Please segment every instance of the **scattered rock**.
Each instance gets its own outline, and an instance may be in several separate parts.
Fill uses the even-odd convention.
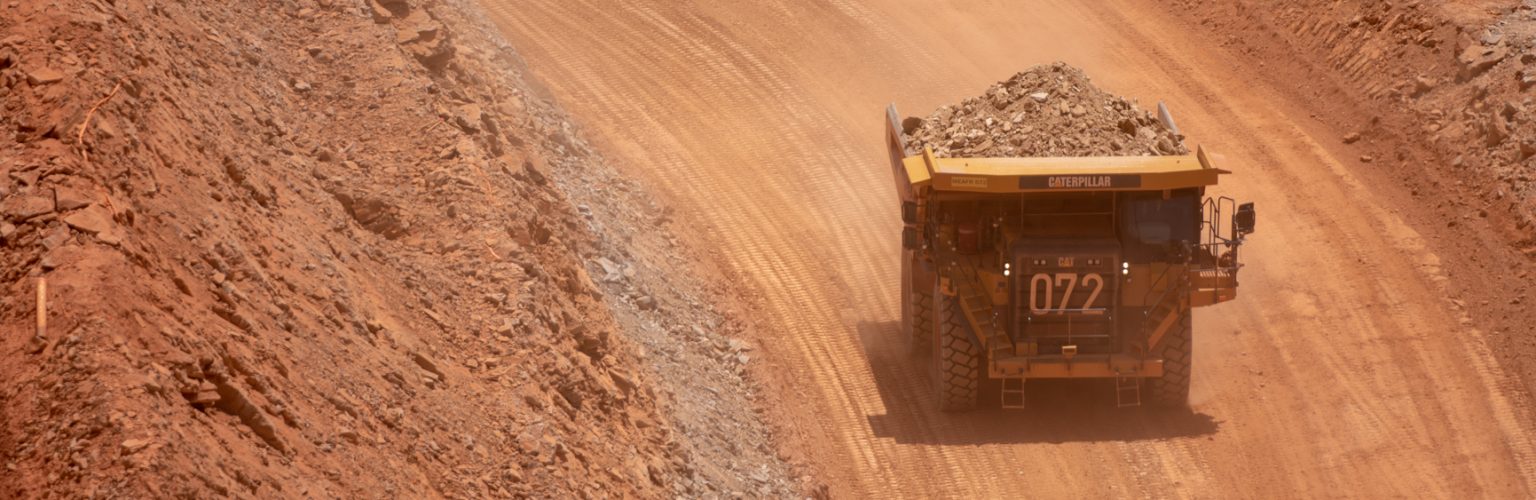
[[[1370,163],[1374,162],[1374,157],[1370,155],[1361,155],[1358,160],[1363,163]]]
[[[267,445],[280,452],[286,453],[288,449],[286,445],[277,434],[276,429],[261,411],[252,402],[244,390],[233,384],[223,376],[219,376],[214,380],[219,399],[214,404],[218,409],[236,417]]]
[[[457,48],[451,41],[450,33],[442,32],[430,37],[422,36],[417,37],[411,42],[403,45],[416,60],[432,73],[441,73],[453,59],[457,52]]]
[[[1493,46],[1498,44],[1504,40],[1504,34],[1500,31],[1489,29],[1484,32],[1478,40],[1485,46]]]
[[[392,240],[404,236],[410,230],[410,225],[404,219],[400,209],[389,197],[381,194],[352,194],[338,191],[335,196],[350,216],[363,228]]]
[[[218,391],[218,387],[208,381],[205,380],[194,386],[191,392],[182,392],[191,404],[197,407],[206,407],[214,404],[218,402],[220,398]]]
[[[1120,121],[1118,128],[1124,133],[1131,136],[1136,136],[1138,132],[1139,127],[1135,119],[1125,118]],[[1117,142],[1113,144],[1115,150],[1120,150],[1124,147],[1122,142]],[[1008,132],[1012,130],[1008,123],[1004,127],[1004,132]]]
[[[129,439],[121,442],[121,448],[125,454],[131,454],[135,453],[151,444],[151,441],[144,439]]]
[[[51,250],[61,247],[72,237],[71,231],[65,227],[54,227],[42,231],[44,235],[42,239],[42,243],[44,248]]]
[[[548,165],[540,158],[536,158],[523,161],[521,172],[521,176],[531,181],[540,186],[547,185],[549,177]]]
[[[357,444],[361,441],[360,436],[356,430],[344,427],[338,430],[337,435],[341,438],[352,444]]]
[[[639,309],[643,311],[651,311],[656,310],[659,306],[657,301],[652,295],[643,295],[636,300],[636,304]]]
[[[625,277],[621,266],[605,257],[598,257],[597,262],[603,270],[604,274],[602,281],[610,283],[616,283],[622,281]]]
[[[392,407],[385,410],[381,419],[388,427],[395,429],[400,429],[403,425],[405,417],[405,413],[402,408]]]
[[[374,21],[380,24],[387,24],[394,18],[393,13],[382,5],[376,0],[367,0],[366,2]]]
[[[29,71],[26,78],[29,84],[35,86],[45,85],[55,83],[61,81],[65,75],[60,71],[56,69],[47,67],[43,67]]]
[[[67,211],[85,207],[96,201],[91,196],[84,192],[79,190],[66,187],[61,187],[54,190],[55,200],[55,210],[60,211]]]
[[[1509,137],[1509,131],[1508,126],[1504,118],[1498,114],[1494,113],[1489,113],[1484,123],[1484,132],[1486,136],[1486,142],[1488,146],[1495,146],[1501,143]]]
[[[54,212],[54,203],[49,199],[38,196],[13,196],[3,204],[5,213],[11,221],[24,221]]]
[[[1412,94],[1415,97],[1421,96],[1428,93],[1436,87],[1437,83],[1434,79],[1424,75],[1419,75],[1414,78],[1414,90]]]
[[[1342,140],[1344,144],[1352,144],[1359,141],[1361,138],[1361,134],[1358,132],[1352,132],[1343,136]]]
[[[618,388],[626,393],[632,393],[639,387],[632,376],[622,370],[615,369],[610,371],[609,375],[613,382]]]
[[[475,104],[466,104],[459,107],[454,117],[455,122],[458,127],[466,132],[473,134],[479,132],[483,118],[483,114],[480,106]]]
[[[428,374],[432,375],[438,382],[442,382],[446,380],[446,376],[431,359],[418,352],[411,355],[413,361],[424,371]]]
[[[63,218],[64,222],[74,229],[94,235],[106,232],[113,228],[112,216],[106,208],[99,205],[92,204]]]
[[[1458,57],[1458,61],[1462,66],[1460,77],[1464,80],[1476,77],[1499,63],[1508,56],[1508,49],[1503,46],[1487,46],[1475,44],[1467,47]]]
[[[397,32],[396,41],[400,44],[408,44],[413,42],[434,40],[442,27],[425,14],[419,12],[412,15]]]

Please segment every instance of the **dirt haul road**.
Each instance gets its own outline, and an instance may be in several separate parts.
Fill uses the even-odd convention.
[[[1528,402],[1495,363],[1474,321],[1444,292],[1450,279],[1430,241],[1355,166],[1305,111],[1288,112],[1282,89],[1252,77],[1249,64],[1204,44],[1200,36],[1150,2],[1053,0],[1006,8],[997,2],[899,1],[613,2],[594,0],[483,0],[551,92],[608,143],[609,150],[714,230],[697,240],[717,246],[759,304],[769,377],[795,452],[815,465],[835,496],[1034,496],[1265,497],[1283,491],[1306,496],[1536,496],[1536,458]],[[936,411],[926,369],[906,353],[898,331],[898,218],[879,129],[882,107],[893,100],[910,116],[974,95],[1016,71],[1057,59],[1082,67],[1103,88],[1150,104],[1166,99],[1190,140],[1221,152],[1234,171],[1215,192],[1257,202],[1262,214],[1238,301],[1196,312],[1196,374],[1190,414],[1115,410],[1111,388],[1093,384],[1054,384],[1032,390],[1029,412],[950,415]]]

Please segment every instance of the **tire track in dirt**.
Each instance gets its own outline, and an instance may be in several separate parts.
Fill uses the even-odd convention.
[[[998,497],[1018,494],[1151,497],[1266,496],[1282,489],[1306,496],[1528,495],[1531,466],[1524,400],[1508,396],[1507,380],[1475,342],[1468,350],[1447,335],[1480,337],[1459,326],[1439,294],[1421,285],[1438,277],[1419,238],[1290,117],[1270,112],[1265,87],[1212,69],[1240,67],[1213,54],[1144,2],[1125,0],[1092,4],[1049,0],[1019,12],[948,1],[933,2],[920,14],[901,2],[841,0],[825,6],[782,2],[680,5],[662,2],[528,1],[485,0],[497,20],[559,100],[592,127],[637,174],[652,180],[709,229],[695,241],[717,245],[763,309],[765,337],[793,384],[780,394],[805,394],[784,403],[795,433],[838,496]],[[1265,232],[1255,237],[1241,300],[1197,313],[1195,414],[1177,415],[1117,411],[1072,399],[1076,386],[1047,390],[1042,409],[1024,414],[945,415],[934,411],[923,366],[905,354],[897,330],[895,216],[876,120],[885,101],[897,100],[908,113],[961,97],[1023,66],[1065,56],[1117,90],[1169,98],[1188,134],[1229,153],[1240,172],[1220,191],[1260,201],[1266,212]],[[981,40],[971,52],[955,50]]]
[[[1456,353],[1461,351],[1449,346],[1404,347],[1391,349],[1393,362],[1374,367],[1372,384],[1354,384],[1350,390],[1357,407],[1366,407],[1367,429],[1377,433],[1380,440],[1391,439],[1381,428],[1387,426],[1386,407],[1371,407],[1365,403],[1382,398],[1383,394],[1372,389],[1414,387],[1403,382],[1420,378],[1437,388],[1411,391],[1415,409],[1424,420],[1392,424],[1399,429],[1414,428],[1434,434],[1438,426],[1412,425],[1427,422],[1446,422],[1451,434],[1417,441],[1431,450],[1449,443],[1459,448],[1458,456],[1473,455],[1463,436],[1477,433],[1475,427],[1466,425],[1470,412],[1452,417],[1436,394],[1460,393],[1472,388],[1445,384],[1440,375],[1453,370],[1435,368],[1471,364],[1482,381],[1475,385],[1484,389],[1503,439],[1509,445],[1524,491],[1530,492],[1529,433],[1516,422],[1523,394],[1508,389],[1509,382],[1500,383],[1488,351],[1476,352],[1485,343],[1477,331],[1463,332],[1473,348],[1463,359],[1450,361],[1426,359],[1425,353]],[[1352,221],[1353,231],[1339,231],[1320,239],[1306,238],[1302,241],[1345,241],[1349,250],[1340,256],[1377,254],[1384,247],[1397,247],[1411,267],[1417,267],[1420,279],[1438,286],[1439,297],[1450,297],[1451,291],[1443,286],[1448,280],[1436,265],[1422,265],[1423,261],[1438,261],[1438,257],[1427,252],[1425,242],[1393,214],[1376,203],[1361,203],[1351,206],[1369,215]],[[1349,199],[1369,192],[1369,188],[1343,167],[1342,163],[1328,158],[1322,148],[1299,130],[1283,130],[1283,135],[1293,136],[1295,149],[1323,160],[1314,164],[1323,165],[1338,182],[1319,186],[1325,190],[1337,189],[1337,194],[1328,198]],[[1424,312],[1367,317],[1351,312],[1343,332],[1402,332],[1423,331]],[[1423,468],[1421,457],[1405,457],[1399,448],[1396,453],[1372,454],[1372,459],[1386,458],[1392,469],[1410,472],[1402,476],[1412,477],[1439,472]],[[1464,487],[1477,491],[1477,486],[1501,482],[1497,477],[1485,475],[1485,469],[1454,462],[1441,465],[1463,473],[1452,477],[1479,477]],[[1405,290],[1374,279],[1368,273],[1354,282],[1375,284],[1372,297],[1395,297]],[[1278,161],[1270,164],[1288,172],[1298,186],[1307,178],[1295,162]],[[1333,353],[1330,364],[1342,369],[1359,364],[1360,360]],[[1398,301],[1407,304],[1433,304],[1433,297],[1421,295]],[[1176,66],[1169,73],[1187,75],[1195,72],[1189,66]],[[1253,107],[1227,109],[1230,114],[1240,116]],[[1422,494],[1426,489],[1403,489],[1404,494]],[[1188,85],[1198,88],[1201,83],[1189,77]],[[1405,371],[1405,367],[1421,367],[1415,374]],[[1304,196],[1317,197],[1316,187]],[[1389,323],[1387,329],[1370,323]],[[1465,398],[1460,401],[1480,402],[1477,398]],[[1380,376],[1382,371],[1394,373],[1389,377]],[[1387,335],[1376,335],[1371,340],[1383,339]],[[1329,303],[1350,303],[1340,299]],[[1348,261],[1342,258],[1332,263]]]
[[[836,374],[860,370],[861,358],[826,354],[858,352],[851,335],[830,336],[807,330],[803,324],[837,325],[843,323],[841,311],[849,308],[849,304],[825,303],[828,297],[848,294],[827,292],[811,286],[802,279],[806,269],[814,269],[811,251],[793,251],[767,246],[763,242],[826,239],[822,236],[804,236],[812,228],[827,227],[817,223],[790,224],[787,232],[776,228],[733,243],[740,250],[732,253],[746,258],[744,267],[748,274],[765,280],[761,287],[774,299],[767,302],[773,316],[799,317],[801,322],[788,324],[789,338],[808,341],[800,347],[801,355],[812,362],[812,372],[818,380],[839,380]],[[821,400],[839,402],[840,408],[827,414],[834,418],[845,417],[836,427],[855,428],[864,424],[854,419],[865,413],[859,399],[879,401],[871,381],[862,385],[822,387]],[[706,69],[731,68],[736,71],[752,65],[737,65],[718,53],[708,52],[710,46],[698,43],[698,35],[711,33],[709,26],[690,26],[696,37],[667,40],[660,45],[682,46],[691,59],[706,62],[700,67]],[[714,227],[748,227],[751,220],[767,220],[769,216],[764,210],[793,205],[786,202],[777,203],[760,201],[754,205],[732,205],[719,213],[719,219],[711,221]],[[716,102],[732,102],[724,88],[747,88],[751,76],[738,78],[732,73],[722,72],[704,79],[710,83],[701,97]],[[845,442],[864,463],[881,464],[880,454],[870,449],[870,444],[845,438]],[[743,150],[763,147],[759,144],[746,144],[744,140],[756,137],[744,131],[734,131],[723,136],[729,148]],[[791,192],[808,188],[803,185],[784,185],[782,179],[770,177],[756,179],[764,182],[768,193]],[[693,176],[703,193],[730,192],[728,187],[721,185],[714,176]],[[770,93],[752,99],[761,102],[794,104],[791,99]],[[812,138],[797,130],[787,144],[813,144]],[[766,90],[790,88],[787,84],[774,84],[770,74],[754,81],[767,81]],[[808,187],[813,191],[832,190],[828,181],[819,179]],[[874,224],[864,221],[854,221],[852,229],[867,233]],[[654,19],[654,12],[628,12],[639,19]],[[873,285],[864,285],[860,291],[864,295],[879,294]],[[798,305],[797,310],[776,310],[778,305]],[[664,35],[669,27],[662,23],[652,23]],[[853,165],[852,156],[832,159]],[[725,41],[723,53],[729,54],[733,47]],[[728,241],[737,235],[723,235]],[[832,210],[827,213],[839,213],[845,210]],[[863,271],[867,275],[874,275],[874,271]],[[808,307],[819,303],[823,307]]]

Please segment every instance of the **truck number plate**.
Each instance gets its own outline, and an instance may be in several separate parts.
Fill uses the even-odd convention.
[[[1076,273],[1038,273],[1031,276],[1029,291],[1029,306],[1033,315],[1064,314],[1068,312],[1088,312],[1093,309],[1105,285],[1105,279],[1098,273],[1090,273],[1083,275]],[[1076,308],[1071,307],[1069,303],[1079,284],[1093,289],[1082,304]],[[1055,300],[1059,290],[1059,300]]]

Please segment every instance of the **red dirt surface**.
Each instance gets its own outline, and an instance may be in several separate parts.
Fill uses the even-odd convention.
[[[1455,25],[1441,18],[1454,7],[1465,23],[1529,19],[1529,11],[1478,13],[1480,3],[1417,2],[1422,16],[1404,14],[1414,2],[1293,1],[1185,2],[1049,0],[1016,5],[950,0],[922,3],[884,1],[675,3],[565,0],[482,0],[534,73],[624,168],[655,183],[709,231],[696,239],[721,249],[722,266],[741,275],[768,362],[762,368],[789,451],[815,465],[834,497],[1220,497],[1333,496],[1530,497],[1536,486],[1536,429],[1519,359],[1532,359],[1528,262],[1519,250],[1522,236],[1497,229],[1498,214],[1530,213],[1477,188],[1446,150],[1474,159],[1519,151],[1513,142],[1492,146],[1470,125],[1505,107],[1502,101],[1446,101],[1444,147],[1413,133],[1428,123],[1392,94],[1419,73],[1456,72]],[[1202,145],[1233,171],[1213,193],[1259,204],[1259,230],[1244,248],[1247,263],[1238,300],[1196,312],[1192,408],[1189,413],[1117,410],[1109,386],[1031,382],[1027,412],[953,415],[936,411],[928,368],[909,356],[897,324],[899,221],[883,147],[881,112],[890,101],[912,114],[957,101],[1024,68],[1059,60],[1083,69],[1101,89],[1148,104],[1166,99],[1190,147]],[[1479,75],[1503,96],[1516,86],[1520,46]],[[1516,112],[1498,117],[1514,131],[1525,105],[1519,96]],[[1442,41],[1421,59],[1420,35]],[[1468,88],[1439,82],[1431,93]]]
[[[0,241],[0,281],[6,300],[0,308],[0,497],[100,496],[159,497],[497,497],[786,495],[798,488],[753,409],[753,389],[740,373],[752,346],[731,337],[737,321],[705,300],[718,286],[690,250],[676,248],[665,209],[611,171],[571,124],[521,77],[520,61],[470,4],[413,0],[246,3],[117,1],[108,3],[0,3]],[[35,335],[35,289],[46,279],[47,327]]]
[[[1256,74],[1273,81],[1306,82],[1286,90],[1294,98],[1335,112],[1319,112],[1312,117],[1336,131],[1336,145],[1381,194],[1391,196],[1443,254],[1463,256],[1442,262],[1453,277],[1450,301],[1494,343],[1491,352],[1528,392],[1536,386],[1536,309],[1530,305],[1532,262],[1536,262],[1536,157],[1536,107],[1531,98],[1536,86],[1536,9],[1509,1],[1383,2],[1343,2],[1293,0],[1277,7],[1272,2],[1240,2],[1219,5],[1193,1],[1181,4],[1200,26],[1225,34],[1226,46],[1256,60],[1299,63],[1260,65]]]
[[[0,467],[0,496],[257,497],[788,497],[1128,497],[1531,497],[1536,490],[1536,311],[1528,297],[1536,252],[1534,11],[1513,0],[1041,1],[1006,7],[975,1],[649,2],[574,0],[295,0],[271,3],[113,1],[101,3],[0,2]],[[1082,69],[1103,90],[1144,104],[1167,100],[1190,147],[1205,146],[1232,174],[1213,193],[1259,203],[1259,231],[1249,242],[1239,300],[1196,313],[1194,382],[1190,412],[1119,410],[1102,384],[1031,384],[1028,413],[938,413],[926,366],[909,356],[897,330],[898,217],[883,148],[881,112],[892,100],[906,113],[922,113],[1032,66],[1060,60]],[[38,336],[35,295],[46,279],[47,326]]]

